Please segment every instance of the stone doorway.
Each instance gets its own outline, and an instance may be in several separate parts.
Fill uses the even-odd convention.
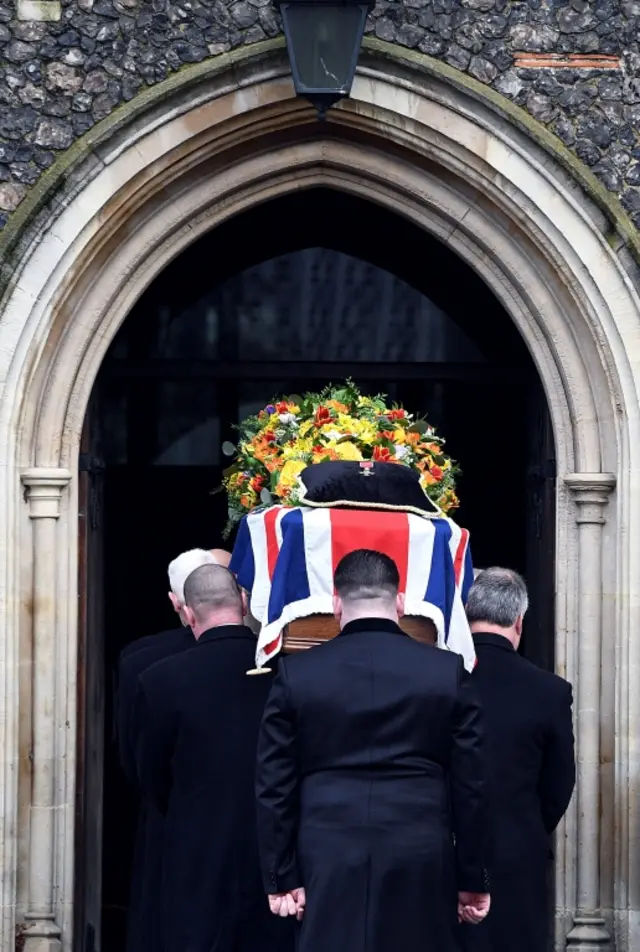
[[[334,190],[319,188],[266,203],[234,218],[194,244],[155,280],[132,310],[107,353],[94,388],[89,425],[100,448],[100,495],[101,545],[80,547],[88,558],[104,560],[101,594],[103,613],[88,613],[85,664],[91,680],[101,669],[104,706],[80,714],[80,741],[96,736],[95,717],[103,720],[104,757],[95,777],[78,777],[78,789],[102,787],[103,816],[87,814],[77,832],[78,846],[102,822],[102,894],[76,931],[77,949],[118,952],[123,946],[137,803],[119,769],[113,737],[113,681],[119,651],[131,640],[176,624],[166,597],[166,565],[177,552],[195,545],[219,546],[225,515],[224,495],[211,495],[226,462],[220,451],[222,441],[233,438],[233,424],[278,394],[318,388],[350,375],[367,392],[385,392],[415,412],[427,412],[462,466],[460,523],[471,530],[475,564],[508,564],[527,574],[532,600],[523,651],[540,665],[554,667],[555,456],[548,409],[534,365],[510,318],[481,280],[450,250],[407,221],[370,203]],[[80,749],[79,764],[92,763]]]
[[[586,169],[569,168],[559,147],[520,122],[505,102],[437,63],[414,64],[412,51],[374,54],[355,82],[351,100],[321,129],[306,106],[295,100],[281,51],[248,48],[230,61],[199,65],[91,136],[91,146],[51,179],[55,186],[23,220],[0,323],[0,361],[3,396],[0,430],[0,594],[3,613],[0,650],[3,684],[0,826],[1,948],[12,948],[17,930],[29,951],[71,952],[78,893],[77,809],[78,679],[82,677],[78,529],[82,483],[78,468],[83,422],[104,357],[133,306],[170,261],[221,224],[274,198],[325,186],[397,212],[469,264],[498,298],[525,341],[544,386],[556,449],[555,667],[576,685],[575,721],[579,763],[577,792],[556,842],[556,947],[600,948],[611,939],[619,952],[638,947],[640,939],[637,781],[640,696],[634,688],[640,663],[637,637],[639,560],[640,391],[635,357],[640,347],[640,305],[633,239],[619,211],[603,204]],[[552,466],[531,473],[535,485],[553,486]],[[541,443],[550,429],[538,413]]]

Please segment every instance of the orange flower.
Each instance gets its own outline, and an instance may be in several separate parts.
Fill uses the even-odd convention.
[[[373,459],[380,462],[391,462],[395,460],[395,458],[387,447],[375,446],[373,452]]]
[[[406,411],[403,409],[393,409],[386,414],[390,420],[398,420],[406,418]]]
[[[314,446],[312,453],[315,458],[316,456],[315,462],[319,462],[325,460],[337,460],[339,457],[335,450],[332,448],[325,447],[321,445]]]
[[[330,411],[327,407],[321,406],[316,410],[315,417],[315,421],[316,425],[321,426],[328,423],[332,420],[332,415]]]

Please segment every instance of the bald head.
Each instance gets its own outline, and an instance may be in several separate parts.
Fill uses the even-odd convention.
[[[186,579],[184,587],[185,609],[189,624],[197,638],[204,631],[220,625],[235,624],[243,624],[243,617],[246,612],[242,594],[233,575],[222,565],[206,564],[196,569]]]

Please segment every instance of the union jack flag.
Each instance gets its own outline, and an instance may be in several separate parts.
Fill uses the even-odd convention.
[[[283,630],[290,621],[315,614],[332,614],[334,570],[341,558],[355,549],[366,548],[383,552],[392,558],[398,567],[406,614],[432,618],[438,633],[438,646],[461,654],[467,669],[472,670],[475,664],[475,652],[464,610],[467,594],[474,579],[468,532],[446,517],[425,518],[411,513],[338,509],[310,509],[276,506],[246,515],[240,524],[230,566],[240,584],[250,595],[251,613],[262,626],[258,641],[256,661],[262,667],[282,649]]]

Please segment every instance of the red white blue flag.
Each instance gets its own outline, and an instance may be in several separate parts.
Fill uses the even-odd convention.
[[[398,568],[406,615],[430,618],[436,626],[439,646],[461,654],[468,671],[475,666],[475,652],[464,609],[467,593],[474,579],[468,532],[446,517],[425,518],[411,513],[338,509],[311,509],[276,506],[248,514],[241,522],[230,566],[240,584],[250,595],[251,613],[262,626],[258,641],[256,664],[263,666],[282,649],[283,630],[289,622],[315,614],[332,614],[333,573],[341,558],[355,549],[366,548],[383,552],[393,559]]]

